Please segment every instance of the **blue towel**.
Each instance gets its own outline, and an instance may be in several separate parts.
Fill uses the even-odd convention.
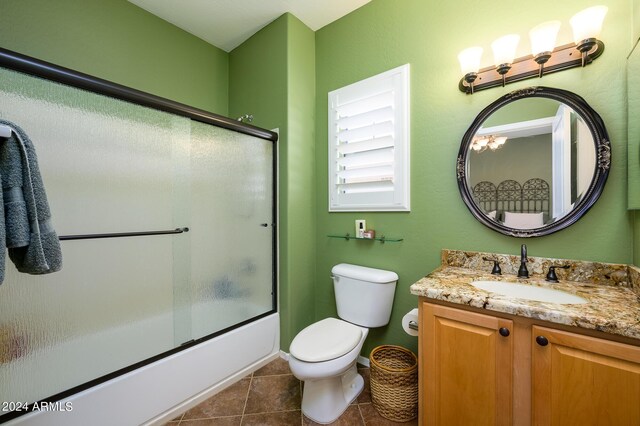
[[[2,183],[2,199],[4,206],[4,214],[0,220],[0,240],[8,250],[10,258],[20,272],[32,274],[44,274],[59,271],[62,266],[62,254],[58,237],[51,223],[51,215],[41,175],[39,170],[34,146],[24,131],[13,123],[0,119],[0,124],[9,126],[12,130],[11,137],[0,141],[0,175]],[[4,256],[0,256],[0,284],[4,278]]]

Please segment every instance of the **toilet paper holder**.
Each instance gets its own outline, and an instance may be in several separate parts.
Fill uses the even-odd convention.
[[[409,320],[408,326],[409,328],[414,330],[418,330],[418,323],[415,321],[411,320],[410,322]]]

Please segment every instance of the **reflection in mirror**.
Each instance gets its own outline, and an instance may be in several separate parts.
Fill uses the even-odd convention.
[[[458,184],[463,200],[471,212],[481,223],[503,234],[520,237],[530,237],[550,234],[573,224],[596,202],[602,192],[609,172],[611,159],[610,142],[602,119],[580,96],[564,90],[545,87],[531,87],[506,94],[482,110],[467,131],[462,141],[456,165]]]
[[[570,212],[589,187],[595,173],[596,157],[594,140],[584,120],[569,106],[556,100],[544,98],[525,98],[513,102],[496,111],[487,118],[476,133],[469,148],[467,168],[467,183],[472,190],[473,198],[491,220],[502,223],[511,228],[532,229],[548,224]]]

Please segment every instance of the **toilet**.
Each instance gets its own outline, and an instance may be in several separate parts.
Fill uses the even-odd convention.
[[[310,325],[298,333],[291,343],[289,363],[293,375],[304,382],[302,405],[302,412],[310,419],[317,423],[327,424],[336,420],[357,397],[364,387],[364,380],[357,371],[356,362],[368,333],[369,328],[382,327],[389,323],[398,275],[394,272],[349,264],[339,264],[331,268],[339,319],[327,318]]]

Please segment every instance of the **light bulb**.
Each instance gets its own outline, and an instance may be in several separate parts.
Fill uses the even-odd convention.
[[[471,47],[466,49],[465,49],[458,54],[458,58],[460,65],[461,70],[464,75],[471,73],[476,73],[479,71],[481,58],[483,51],[483,47]]]
[[[503,145],[506,143],[507,137],[503,136],[499,136],[494,138],[496,145],[499,146]]]
[[[601,31],[604,18],[608,10],[607,6],[594,6],[581,11],[577,13],[569,20],[573,30],[574,41],[578,46],[585,40],[593,38],[597,39]]]
[[[520,39],[520,36],[516,34],[510,34],[497,39],[491,44],[494,55],[495,65],[499,66],[503,64],[511,64],[515,57],[516,49]]]
[[[489,138],[485,137],[482,137],[478,139],[477,138],[476,143],[481,147],[483,147],[487,145],[489,141]]]
[[[561,25],[561,21],[547,21],[531,29],[529,33],[531,44],[531,52],[534,57],[542,53],[548,52],[552,52],[555,47],[556,40],[559,29]]]

